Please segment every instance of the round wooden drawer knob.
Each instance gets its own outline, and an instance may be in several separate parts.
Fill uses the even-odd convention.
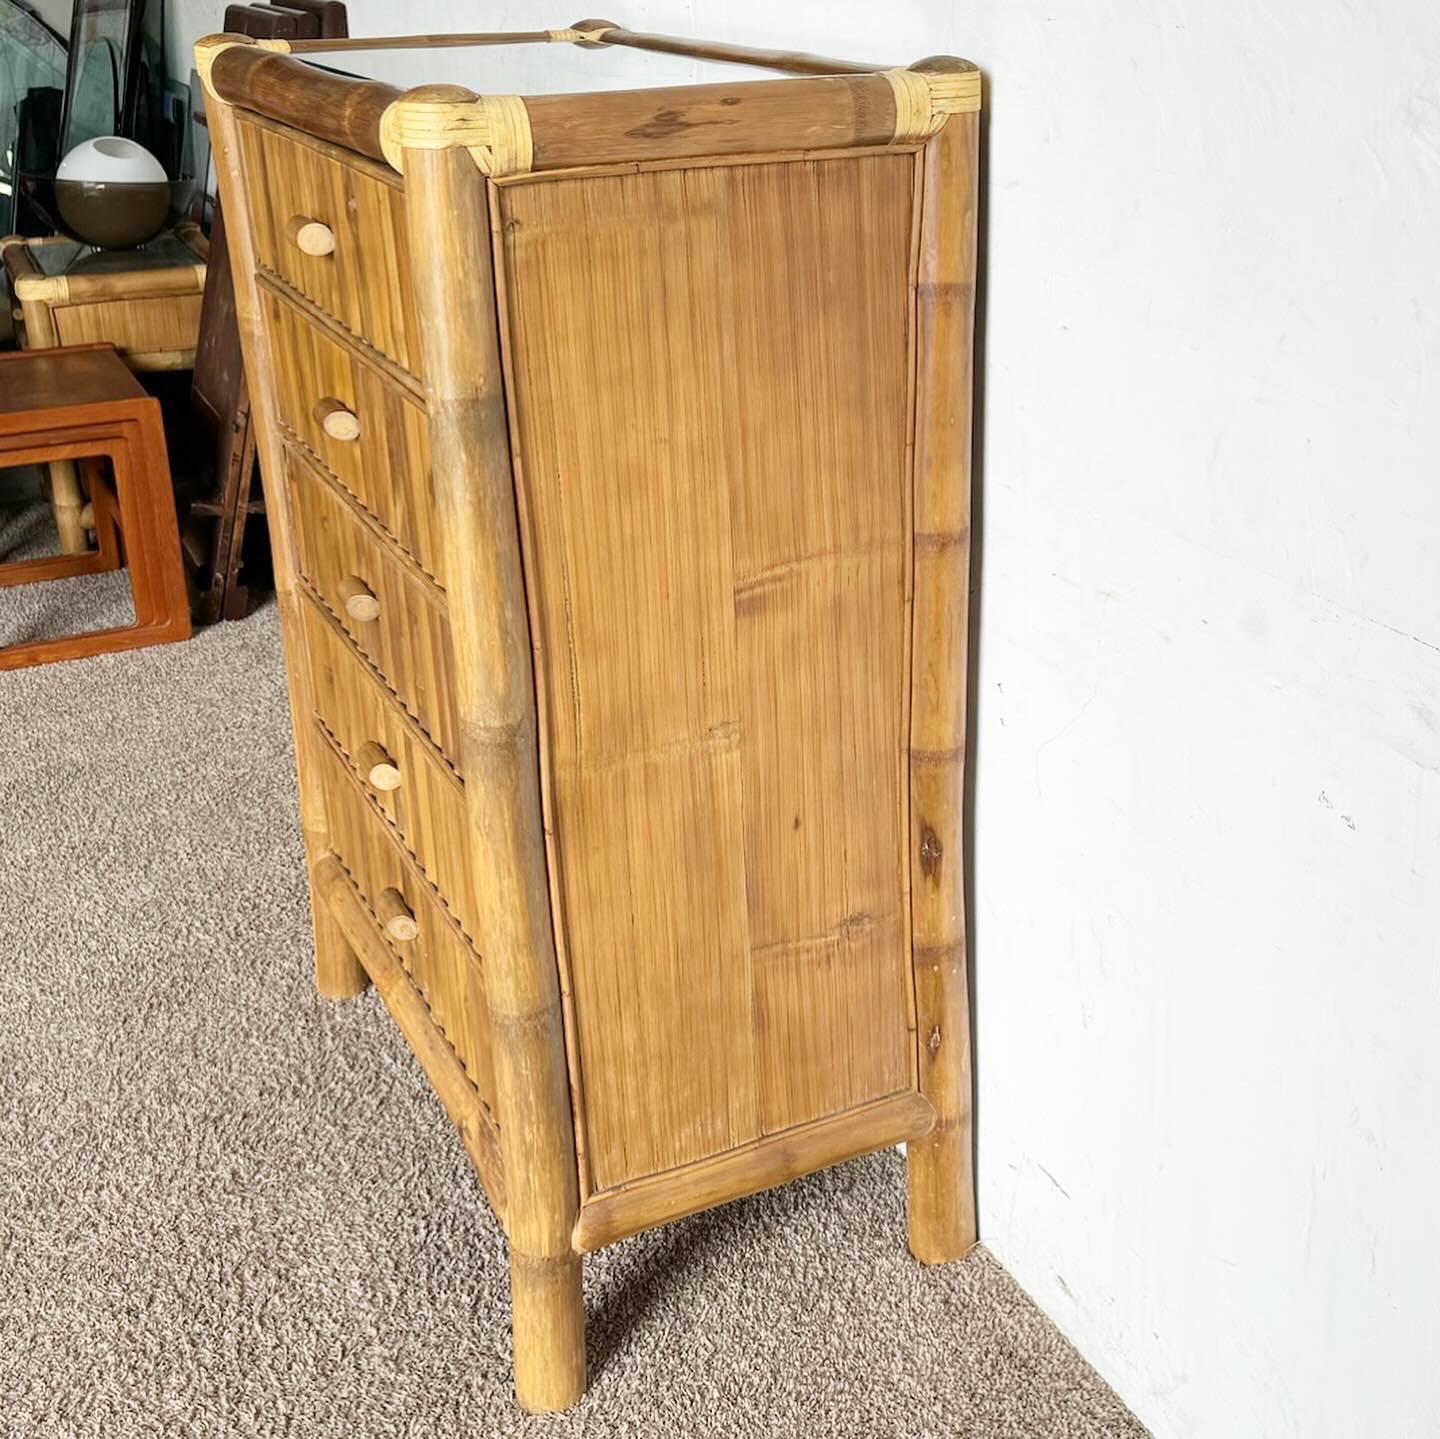
[[[401,893],[392,887],[381,892],[376,904],[381,923],[386,933],[392,940],[403,943],[412,941],[418,937],[419,928],[414,916]]]
[[[392,792],[400,788],[402,781],[401,771],[395,761],[380,744],[372,740],[367,740],[360,746],[357,757],[360,770],[375,789],[384,792]]]
[[[358,416],[340,401],[327,396],[316,404],[315,414],[325,434],[333,440],[349,443],[358,440],[360,433],[360,422]]]
[[[295,216],[287,223],[286,234],[291,243],[304,254],[313,257],[323,257],[332,254],[336,247],[336,238],[332,228],[320,221],[302,216]]]
[[[340,581],[339,590],[345,612],[352,619],[358,622],[367,623],[377,621],[380,615],[380,604],[374,593],[363,580],[355,576],[348,576]]]

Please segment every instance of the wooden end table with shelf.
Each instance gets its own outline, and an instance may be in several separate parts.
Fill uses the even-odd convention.
[[[190,637],[191,628],[160,404],[145,392],[110,345],[91,345],[0,355],[0,467],[34,463],[82,464],[88,475],[93,526],[98,536],[97,551],[0,563],[0,588],[127,568],[135,618],[129,625],[49,639],[26,639],[0,646],[0,672],[49,662],[181,641]]]
[[[184,220],[139,249],[124,251],[99,251],[63,236],[35,237],[9,236],[0,241],[0,254],[13,296],[26,350],[97,343],[112,344],[133,372],[185,370],[194,366],[209,248],[200,227]],[[75,465],[63,460],[50,466],[51,498],[63,553],[84,554],[89,547],[81,517],[84,499]]]

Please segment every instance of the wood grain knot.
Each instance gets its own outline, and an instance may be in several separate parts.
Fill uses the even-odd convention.
[[[720,120],[704,120],[694,121],[686,119],[681,111],[672,109],[658,111],[650,121],[626,133],[630,137],[647,140],[664,140],[692,130],[722,124]]]
[[[919,856],[922,872],[927,879],[933,880],[937,878],[942,864],[944,850],[942,842],[933,827],[926,821],[922,820],[920,827],[920,839]]]
[[[939,1051],[942,1041],[940,1026],[936,1026],[931,1029],[927,1042],[927,1049],[933,1058]]]

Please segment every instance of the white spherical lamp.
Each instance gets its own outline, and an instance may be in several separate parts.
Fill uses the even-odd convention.
[[[170,211],[171,187],[162,164],[144,146],[120,136],[104,136],[82,142],[65,155],[56,172],[55,194],[62,221],[76,237],[90,244],[107,248],[129,248],[143,244],[162,229]]]
[[[157,158],[143,146],[132,140],[117,136],[105,136],[81,142],[62,159],[56,173],[57,180],[80,181],[95,183],[167,183],[166,173]]]

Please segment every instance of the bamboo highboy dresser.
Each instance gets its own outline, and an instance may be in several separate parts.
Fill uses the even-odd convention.
[[[552,33],[262,44],[215,36],[196,47],[218,161],[276,554],[321,992],[340,998],[375,983],[458,1129],[509,1240],[516,1395],[532,1411],[566,1407],[585,1387],[581,1256],[626,1236],[873,1149],[908,1141],[909,1245],[923,1262],[955,1259],[974,1242],[969,1042],[961,861],[979,72],[947,56],[899,70],[638,34],[597,19]],[[732,61],[782,77],[525,98],[436,85],[405,92],[314,68],[287,50],[546,42]]]

